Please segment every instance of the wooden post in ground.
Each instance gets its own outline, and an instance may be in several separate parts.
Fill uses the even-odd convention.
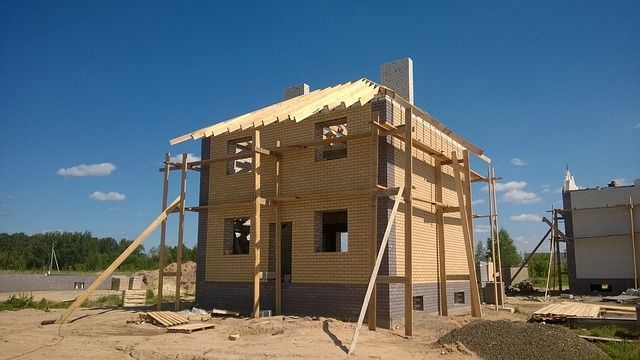
[[[439,271],[439,288],[440,310],[440,315],[444,316],[448,316],[447,280],[445,243],[444,224],[444,209],[440,206],[436,206],[436,235],[438,247]],[[434,168],[435,176],[435,201],[439,203],[443,203],[442,170],[441,159],[435,158]]]
[[[276,311],[276,315],[280,315],[282,311],[282,257],[281,259],[282,223],[281,205],[278,201],[275,205],[275,215],[276,219],[275,230],[275,264],[276,268],[275,271],[276,277],[275,289]],[[276,197],[280,196],[281,178],[281,155],[278,153],[275,157],[275,169],[276,173],[275,182],[275,195]],[[275,147],[280,148],[280,141],[278,140]]]
[[[494,185],[495,180],[492,176],[491,170],[489,167],[488,172],[488,179],[489,207],[489,216],[490,238],[490,242],[492,258],[492,267],[493,272],[492,276],[494,285],[494,301],[495,311],[498,311],[498,306],[499,302],[498,297],[497,269],[496,254],[495,240],[494,217],[494,213],[493,192],[495,184]]]
[[[560,293],[562,293],[562,266],[561,268],[562,261],[560,249],[560,243],[559,239],[555,242],[556,260],[556,274],[558,282],[558,288]],[[552,214],[553,216],[554,225],[557,229],[558,227],[558,218],[557,214],[558,210],[556,209],[555,208]]]
[[[161,223],[162,221],[166,219],[168,213],[179,203],[180,197],[177,197],[128,247],[106,270],[102,272],[90,286],[64,311],[56,322],[58,324],[64,323],[73,312],[104,282],[142,243]]]
[[[181,283],[182,250],[183,246],[184,228],[185,209],[186,193],[187,167],[187,153],[184,153],[182,157],[180,201],[179,207],[180,211],[179,213],[178,238],[176,256],[176,281],[175,304],[175,312],[180,311]]]
[[[377,204],[378,198],[376,194],[372,194],[370,197],[370,262],[372,271],[375,269],[377,248]],[[370,163],[370,176],[371,188],[374,189],[378,186],[378,181],[379,129],[372,124],[371,128],[372,132],[371,142]],[[368,313],[368,329],[375,332],[377,323],[377,291],[375,282],[373,283],[372,295],[369,302]]]
[[[634,206],[631,196],[629,199],[630,224],[630,228],[632,247],[633,258],[634,276],[634,285],[637,290],[638,288],[638,268],[637,264],[636,243],[635,235],[634,214]]]
[[[413,283],[412,278],[412,217],[413,213],[412,200],[412,185],[413,163],[413,146],[412,141],[413,137],[412,108],[408,106],[405,110],[405,172],[404,187],[405,229],[404,233],[405,241],[405,297],[404,301],[405,321],[405,336],[410,337],[413,333],[413,291],[412,287]]]
[[[369,281],[368,286],[356,326],[349,348],[348,354],[351,355],[355,349],[359,335],[360,329],[364,320],[364,316],[376,281],[381,263],[388,241],[389,236],[392,228],[399,205],[403,193],[406,189],[401,185],[395,200],[383,237],[380,248],[377,253],[376,262],[371,274]]]
[[[463,232],[469,275],[471,298],[471,313],[473,317],[482,317],[482,310],[480,304],[479,291],[475,268],[474,255],[473,242],[465,200],[470,198],[469,194],[466,194],[466,189],[463,184],[460,166],[456,150],[451,153],[452,165],[454,172],[454,179],[456,186],[456,191],[458,199],[458,205],[460,212],[461,223]]]
[[[158,277],[157,304],[157,310],[162,311],[163,289],[164,266],[166,233],[166,225],[167,223],[166,218],[162,222],[159,249],[159,264]],[[163,184],[162,211],[165,211],[167,207],[168,190],[170,169],[170,153],[166,153],[165,156],[164,179]]]
[[[497,249],[496,249],[498,261],[498,268],[497,278],[499,283],[501,284],[503,283],[502,270],[501,254],[500,237],[499,217],[498,216],[497,199],[495,185],[494,183],[493,192],[494,215],[495,229],[495,233],[496,245]],[[499,297],[500,297],[499,303],[504,305],[504,289],[500,289]],[[495,169],[491,166],[491,176],[495,178]]]
[[[261,240],[261,156],[260,152],[254,152],[254,157],[253,161],[254,169],[254,191],[255,207],[253,220],[251,224],[251,229],[252,233],[251,240],[254,245],[254,258],[253,281],[254,288],[253,295],[253,314],[256,318],[260,316],[260,290]],[[253,143],[254,149],[261,147],[260,130],[254,129]]]

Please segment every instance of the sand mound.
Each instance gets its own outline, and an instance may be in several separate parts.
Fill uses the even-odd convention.
[[[181,264],[181,293],[184,295],[191,295],[195,294],[196,271],[197,267],[196,263],[191,260]],[[158,270],[143,270],[135,273],[134,276],[142,276],[143,280],[143,289],[148,289],[157,290],[159,273]],[[163,295],[171,295],[175,293],[176,281],[176,276],[165,276],[163,283]],[[177,265],[176,262],[169,264],[164,268],[164,272],[176,272]]]
[[[594,345],[579,337],[568,329],[560,326],[544,324],[504,321],[490,321],[478,320],[452,331],[438,340],[439,345],[455,344],[459,342],[483,358],[490,359],[530,359],[534,360],[547,359],[610,359],[607,355]]]

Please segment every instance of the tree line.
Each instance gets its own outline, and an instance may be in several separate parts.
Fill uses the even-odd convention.
[[[18,271],[47,271],[50,265],[52,245],[54,247],[57,260],[61,271],[100,271],[108,267],[133,241],[125,239],[116,240],[110,237],[97,238],[92,236],[90,232],[47,232],[30,235],[19,233],[9,234],[0,232],[0,269]],[[119,268],[120,271],[134,271],[146,269],[156,269],[159,263],[158,248],[153,246],[147,253],[143,246],[139,246],[125,261]],[[182,261],[196,261],[197,247],[190,248],[183,245]],[[177,246],[166,246],[165,251],[165,264],[176,262]],[[55,261],[52,267],[55,271]]]

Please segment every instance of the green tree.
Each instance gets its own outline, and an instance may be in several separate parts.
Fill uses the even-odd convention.
[[[517,266],[523,261],[517,250],[514,244],[512,239],[507,231],[502,227],[499,232],[500,242],[500,254],[502,266],[505,267]],[[487,253],[490,260],[492,257],[492,253],[490,244],[490,240],[487,240],[488,246]]]

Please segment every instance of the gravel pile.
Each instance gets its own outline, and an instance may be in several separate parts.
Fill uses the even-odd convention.
[[[437,343],[441,345],[453,344],[459,341],[469,349],[483,358],[490,359],[521,359],[526,360],[555,359],[553,360],[570,359],[610,359],[607,355],[594,345],[579,337],[568,329],[560,326],[544,324],[504,321],[490,321],[478,320],[452,331],[439,339]]]

